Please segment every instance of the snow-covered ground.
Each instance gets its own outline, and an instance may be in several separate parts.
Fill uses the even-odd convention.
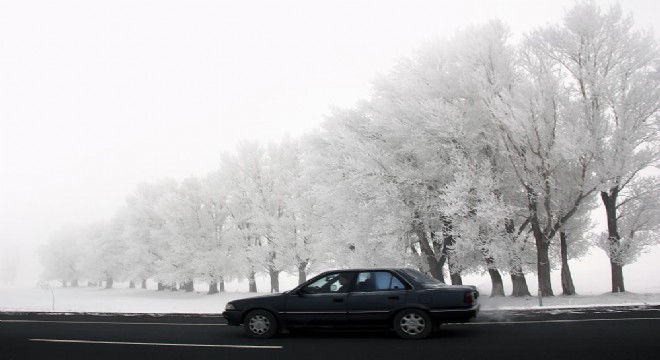
[[[223,311],[227,302],[238,298],[256,295],[245,292],[232,291],[208,296],[203,292],[164,291],[158,292],[152,289],[130,289],[123,287],[111,289],[80,287],[78,288],[54,288],[50,289],[34,288],[0,288],[0,311],[61,312],[100,312],[123,313],[194,313],[217,314]],[[556,296],[543,299],[543,308],[549,308],[624,305],[660,305],[660,294],[656,293],[647,294],[630,292],[622,294],[607,293],[599,295],[577,296]],[[485,293],[480,299],[483,310],[506,309],[539,308],[539,299],[535,297],[521,298],[489,298]]]
[[[60,288],[57,282],[52,282],[53,289],[48,289],[19,285],[12,287],[0,287],[0,311],[110,312],[131,313],[198,313],[217,314],[223,311],[227,302],[239,298],[256,295],[248,292],[247,281],[227,281],[225,294],[206,295],[207,285],[195,283],[196,292],[188,293],[181,291],[156,291],[156,284],[149,280],[148,285],[149,289],[129,289],[127,283],[115,283],[115,288],[108,290],[96,287]],[[543,299],[543,308],[549,308],[624,305],[642,305],[647,304],[660,305],[660,281],[657,276],[660,270],[660,247],[656,247],[648,254],[635,263],[627,266],[625,272],[627,294],[613,294],[606,292],[610,286],[608,273],[609,259],[601,252],[596,252],[586,260],[572,263],[573,275],[578,296],[556,296]],[[489,298],[491,287],[489,276],[482,274],[464,276],[463,283],[476,285],[481,293],[482,309],[517,309],[539,307],[538,297],[518,298]],[[283,291],[293,289],[297,284],[297,276],[282,275],[280,279],[280,289]],[[561,294],[559,271],[553,271],[552,278],[555,294]],[[270,283],[266,276],[257,276],[257,286],[259,290],[269,289]],[[536,295],[535,286],[537,281],[534,275],[528,275],[527,280],[532,295]],[[511,282],[505,277],[504,285],[506,294],[511,294]],[[263,291],[257,295],[267,294]]]

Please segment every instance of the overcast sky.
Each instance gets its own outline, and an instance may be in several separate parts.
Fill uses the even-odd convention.
[[[573,1],[484,0],[480,1],[407,0],[259,1],[137,1],[58,1],[0,0],[0,252],[18,251],[23,262],[21,280],[31,282],[36,274],[25,270],[34,267],[33,250],[64,224],[80,225],[109,218],[138,183],[172,177],[176,179],[205,174],[216,168],[222,152],[232,150],[240,139],[276,140],[285,134],[299,135],[319,125],[330,106],[348,107],[369,95],[370,81],[379,73],[386,73],[395,61],[431,38],[451,36],[459,28],[497,18],[508,24],[515,35],[548,23],[556,23]],[[656,0],[622,1],[624,11],[633,13],[638,25],[660,29],[660,2]],[[596,1],[606,7],[614,1]]]

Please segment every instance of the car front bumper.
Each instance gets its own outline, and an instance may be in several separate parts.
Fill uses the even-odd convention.
[[[228,310],[224,312],[223,311],[222,315],[227,321],[228,325],[235,326],[240,326],[241,324],[242,312],[237,310]]]

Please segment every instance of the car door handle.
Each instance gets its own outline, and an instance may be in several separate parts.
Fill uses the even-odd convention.
[[[399,300],[399,296],[390,296],[389,295],[388,300]]]
[[[333,302],[338,302],[336,303],[343,302],[344,302],[344,299],[342,298],[333,298]]]

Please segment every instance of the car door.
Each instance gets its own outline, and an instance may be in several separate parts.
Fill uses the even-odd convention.
[[[348,272],[329,273],[294,293],[291,293],[287,298],[285,309],[285,317],[288,326],[339,326],[346,325],[348,319],[347,312],[347,301],[349,290],[352,286],[356,273]]]
[[[392,312],[405,305],[409,286],[395,275],[388,271],[372,271],[370,272],[361,272],[357,275],[355,288],[348,298],[348,321],[350,325],[388,325]]]

